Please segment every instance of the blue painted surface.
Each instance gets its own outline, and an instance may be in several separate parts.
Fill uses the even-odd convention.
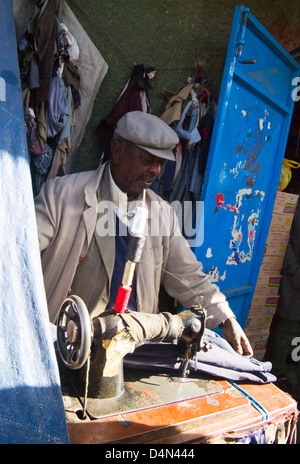
[[[215,280],[223,291],[227,292],[231,306],[242,325],[246,319],[262,256],[275,198],[292,110],[291,89],[292,76],[299,75],[296,64],[288,55],[263,29],[250,14],[244,36],[242,59],[256,59],[256,64],[243,64],[234,56],[239,34],[242,8],[236,8],[231,36],[202,198],[205,202],[205,235],[203,245],[195,250],[207,272],[215,273]],[[0,286],[0,443],[69,443],[60,388],[58,371],[49,328],[46,301],[43,289],[24,125],[11,0],[0,0],[1,51],[0,56],[0,153],[1,197],[0,210],[3,226],[0,231],[1,257]]]
[[[213,280],[228,297],[229,303],[241,325],[245,326],[259,271],[272,215],[294,103],[292,96],[292,81],[295,76],[299,76],[299,66],[292,58],[245,7],[236,7],[232,27],[217,111],[201,199],[204,203],[204,243],[193,250],[202,263],[205,271],[213,276]],[[239,42],[241,46],[241,56],[237,56]]]
[[[0,238],[1,251],[0,272],[0,444],[30,444],[69,443],[69,439],[61,393],[59,377],[49,324],[46,300],[44,290],[37,235],[24,121],[14,25],[12,0],[0,0],[0,179],[0,215],[1,219]]]

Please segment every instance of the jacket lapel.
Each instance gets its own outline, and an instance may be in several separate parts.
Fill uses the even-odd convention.
[[[98,202],[97,195],[97,191],[104,169],[105,165],[100,166],[95,174],[91,179],[86,186],[84,191],[85,197],[86,207],[83,213],[83,217],[84,225],[86,230],[86,234],[87,240],[86,239],[84,250],[82,250],[83,257],[86,254],[96,227],[97,216]]]
[[[115,254],[115,217],[110,190],[109,177],[109,170],[106,168],[103,173],[98,194],[98,208],[95,235],[96,242],[99,248],[102,259],[108,275],[111,278],[114,268]]]

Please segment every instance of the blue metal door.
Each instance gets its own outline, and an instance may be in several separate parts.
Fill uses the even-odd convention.
[[[219,100],[201,198],[204,202],[204,242],[194,249],[197,258],[203,263],[204,271],[211,274],[214,281],[227,296],[230,305],[240,323],[244,328],[260,267],[273,209],[294,104],[295,86],[298,82],[299,66],[293,59],[253,16],[248,9],[241,6],[235,10]]]

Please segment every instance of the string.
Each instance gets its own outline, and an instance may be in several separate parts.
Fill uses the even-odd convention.
[[[188,288],[194,295],[195,296],[199,296],[199,294],[194,291],[188,284],[179,278],[179,277],[172,273],[164,269],[163,268],[163,272],[164,272],[170,275],[176,279]],[[160,264],[156,265],[152,264],[154,263],[147,262],[143,260],[140,260],[140,262],[144,262],[143,263],[153,267],[153,268],[157,268],[161,266],[164,262],[163,260]]]
[[[270,419],[270,417],[269,413],[259,402],[243,389],[233,381],[229,381],[229,383],[233,386],[243,395],[250,401],[253,407],[259,411],[262,416],[263,421],[266,421]]]
[[[201,297],[201,295],[197,293],[185,282],[177,276],[169,271],[163,269],[163,273],[164,272],[169,275],[176,279],[192,292],[193,295],[197,297]],[[140,262],[141,262],[148,265],[153,267],[154,269],[160,267],[161,267],[164,262],[163,260],[161,263],[156,265],[152,263],[141,259]],[[206,316],[206,321],[213,318],[213,315],[209,315],[211,316]]]

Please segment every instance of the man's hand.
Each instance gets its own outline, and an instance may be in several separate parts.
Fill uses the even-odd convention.
[[[236,352],[242,355],[247,356],[253,356],[253,351],[249,341],[241,327],[235,318],[231,317],[224,321],[220,326],[222,330],[224,337],[231,345]]]

